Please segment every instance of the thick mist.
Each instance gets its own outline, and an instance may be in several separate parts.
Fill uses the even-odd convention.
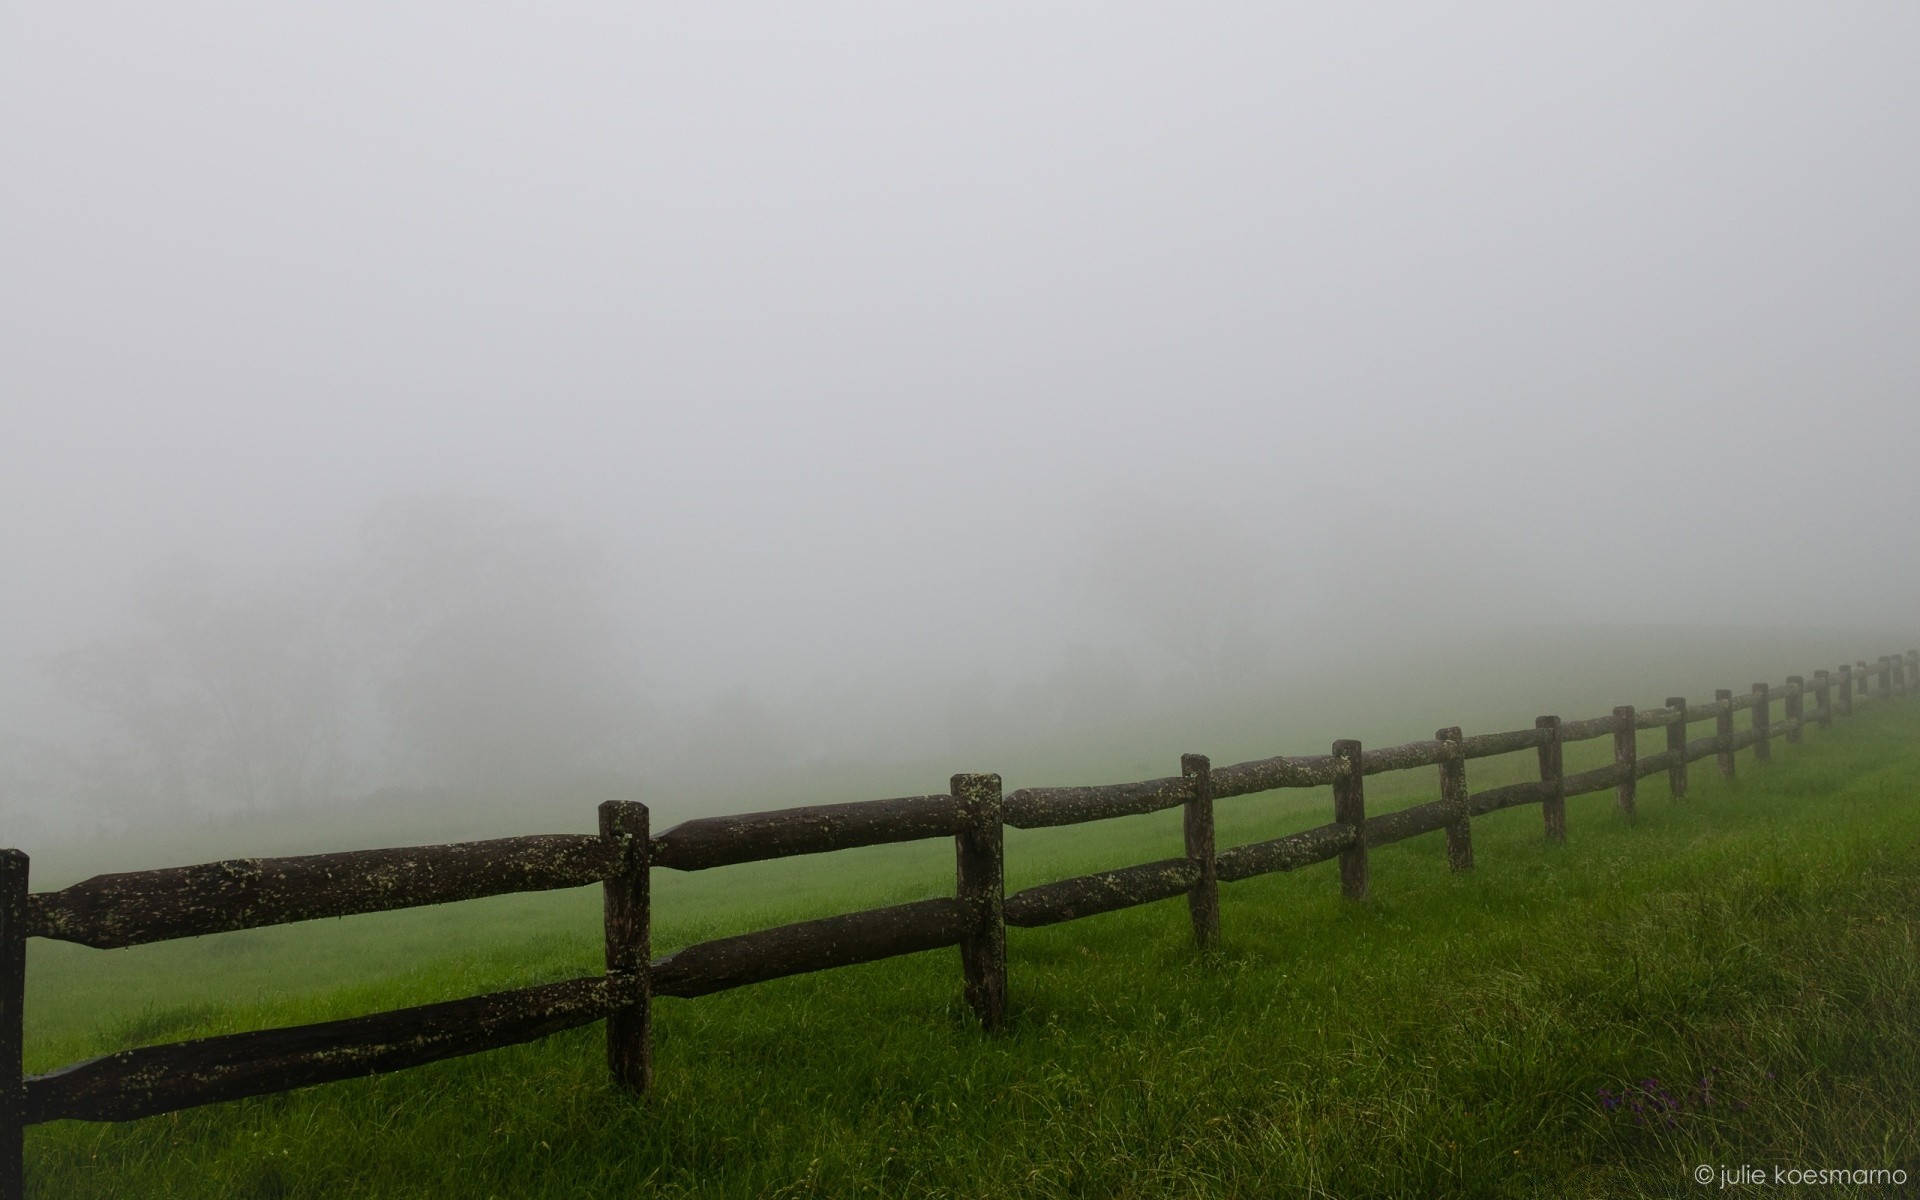
[[[840,779],[887,762],[988,769],[1038,743],[1120,728],[1200,728],[1202,715],[1347,679],[1391,684],[1417,664],[1511,661],[1596,630],[1749,628],[1838,658],[1911,643],[1920,329],[1919,12],[1905,6],[1613,5],[1580,14],[1519,5],[1302,10],[1173,6],[337,6],[11,6],[0,32],[0,551],[0,845],[228,814],[344,811],[600,791],[719,804],[800,771]]]

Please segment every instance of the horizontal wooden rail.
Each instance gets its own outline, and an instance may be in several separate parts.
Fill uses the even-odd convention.
[[[1535,748],[1543,744],[1546,735],[1540,727],[1497,733],[1466,736],[1461,741],[1462,758],[1472,759],[1509,753]]]
[[[1636,729],[1647,729],[1664,727],[1673,724],[1680,715],[1678,710],[1673,708],[1660,708],[1636,711],[1634,724]]]
[[[1616,786],[1622,779],[1631,777],[1631,764],[1609,763],[1594,769],[1564,776],[1564,796],[1571,797]]]
[[[1666,750],[1639,758],[1634,762],[1633,771],[1635,778],[1642,778],[1684,764],[1684,757],[1682,751]]]
[[[1620,718],[1610,714],[1603,716],[1575,721],[1563,721],[1560,726],[1560,740],[1562,744],[1596,738],[1614,733],[1619,727]]]
[[[1527,781],[1483,790],[1469,795],[1469,811],[1471,816],[1479,816],[1507,808],[1544,802],[1557,794],[1556,784],[1546,781]]]
[[[941,794],[803,807],[693,819],[674,826],[652,837],[652,865],[687,871],[865,846],[953,836],[959,830],[959,807],[952,796]]]
[[[1217,853],[1217,877],[1224,882],[1233,882],[1265,874],[1290,870],[1334,858],[1357,843],[1360,834],[1353,826],[1340,823],[1330,823],[1304,831],[1260,842],[1240,845]]]
[[[1361,771],[1365,775],[1436,765],[1457,756],[1458,752],[1453,743],[1437,740],[1425,740],[1384,748],[1363,750],[1361,757]]]
[[[1340,778],[1344,769],[1339,760],[1329,755],[1310,756],[1279,756],[1212,769],[1211,776],[1214,798],[1219,799],[1284,788],[1297,788],[1330,785]]]
[[[957,945],[970,928],[970,912],[954,898],[938,898],[791,924],[689,946],[652,962],[652,991],[655,996],[694,997],[778,978]]]
[[[1444,800],[1437,800],[1386,813],[1367,816],[1365,824],[1365,842],[1372,849],[1441,829],[1459,820],[1462,815],[1460,807]]]
[[[1186,895],[1199,879],[1199,866],[1185,857],[1077,877],[1032,887],[1005,898],[1004,919],[1009,926],[1038,927]]]
[[[29,934],[103,949],[322,918],[383,911],[513,893],[574,887],[604,881],[621,863],[619,845],[591,835],[538,835],[485,841],[280,858],[238,859],[190,866],[96,876],[58,891],[30,895],[27,920]]]
[[[1073,824],[1158,811],[1183,805],[1193,797],[1193,780],[1178,776],[1144,781],[1099,786],[1030,788],[1013,791],[1002,800],[1002,820],[1017,828],[1035,828]]]
[[[525,1042],[601,1019],[621,1001],[604,977],[588,977],[325,1023],[239,1033],[124,1051],[81,1062],[25,1081],[28,1124],[55,1120],[126,1121],[201,1105],[415,1067],[440,1060]]]

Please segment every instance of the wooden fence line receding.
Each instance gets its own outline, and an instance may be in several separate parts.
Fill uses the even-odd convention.
[[[1618,707],[1609,715],[1568,722],[1542,715],[1531,729],[1465,736],[1457,726],[1438,730],[1433,739],[1372,750],[1342,738],[1327,756],[1277,756],[1214,769],[1206,755],[1182,755],[1180,776],[1101,786],[1021,789],[1003,798],[998,774],[955,774],[948,793],[693,819],[651,836],[646,804],[613,801],[601,806],[598,836],[568,834],[282,858],[245,859],[94,877],[54,892],[30,893],[26,854],[0,848],[0,1200],[21,1196],[23,1127],[56,1119],[115,1121],[422,1065],[606,1020],[606,1060],[617,1087],[643,1094],[652,1083],[652,997],[695,997],[772,979],[958,946],[965,999],[985,1030],[1007,1021],[1006,926],[1037,927],[1186,895],[1197,946],[1208,949],[1220,938],[1219,885],[1338,859],[1343,896],[1361,902],[1370,894],[1369,849],[1444,830],[1451,869],[1473,868],[1472,820],[1505,809],[1539,803],[1547,842],[1567,840],[1566,798],[1613,787],[1622,816],[1635,816],[1638,779],[1666,771],[1672,796],[1687,795],[1688,764],[1713,756],[1728,779],[1741,748],[1766,761],[1773,737],[1797,744],[1810,723],[1826,729],[1861,703],[1920,693],[1920,650],[1823,670],[1737,695],[1722,688],[1711,705],[1669,696],[1661,709]],[[26,938],[38,936],[102,948],[596,882],[602,884],[606,974],[318,1024],[238,1033],[116,1052],[31,1078],[22,1076]],[[698,869],[950,835],[955,845],[955,895],[756,930],[650,958],[652,869]],[[1182,806],[1185,855],[1005,892],[1004,829],[1058,826],[1159,811]],[[1215,846],[1215,801],[1277,789],[1332,785],[1332,823],[1223,850]],[[1440,799],[1370,816],[1365,810],[1366,775],[1437,766]],[[1469,792],[1467,761],[1535,749],[1539,779]],[[1614,761],[1568,776],[1563,745],[1611,734]],[[1665,749],[1642,757],[1637,732],[1665,728]],[[1716,732],[1689,740],[1689,723],[1710,720]],[[1734,713],[1751,708],[1750,728],[1735,730]],[[1773,694],[1782,697],[1783,719],[1770,719]]]

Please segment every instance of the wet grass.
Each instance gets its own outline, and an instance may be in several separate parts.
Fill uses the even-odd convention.
[[[1570,844],[1545,846],[1533,807],[1476,821],[1476,872],[1450,875],[1438,834],[1375,852],[1373,901],[1343,904],[1331,865],[1225,887],[1221,950],[1197,955],[1180,900],[1042,930],[1010,931],[1013,1021],[1002,1035],[980,1035],[964,1008],[952,950],[793,979],[656,1008],[658,1089],[637,1103],[608,1086],[599,1027],[405,1073],[116,1125],[60,1123],[28,1132],[30,1194],[62,1197],[1463,1195],[1580,1197],[1695,1194],[1697,1164],[1920,1169],[1920,703],[1867,709],[1725,782],[1697,763],[1692,797],[1675,802],[1658,776],[1641,782],[1640,819],[1628,824],[1603,794],[1570,801]],[[591,889],[287,927],[110,953],[35,943],[30,973],[28,1069],[158,1040],[338,1017],[597,970],[598,897]],[[657,948],[831,911],[940,894],[951,888],[951,849],[934,842],[680,877],[663,873],[657,885]],[[1174,813],[1009,838],[1009,885],[1174,854],[1179,816]],[[1324,794],[1287,793],[1221,803],[1223,846],[1327,820]],[[1426,799],[1432,782],[1425,772],[1369,780],[1370,808]],[[1475,788],[1520,777],[1525,761],[1473,765]],[[1569,753],[1570,770],[1605,752],[1603,739]]]

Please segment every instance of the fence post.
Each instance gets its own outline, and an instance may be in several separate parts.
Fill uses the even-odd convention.
[[[961,828],[956,834],[956,897],[969,911],[969,931],[960,944],[965,998],[985,1029],[994,1031],[1004,1023],[1007,1005],[1007,967],[1004,916],[1004,875],[1001,777],[996,774],[954,774],[950,783],[961,814]]]
[[[1559,736],[1561,721],[1557,715],[1536,717],[1536,728],[1547,731],[1545,739],[1538,749],[1540,780],[1552,786],[1552,792],[1542,802],[1546,841],[1563,844],[1566,840],[1566,820],[1562,747]]]
[[[1789,744],[1802,741],[1803,710],[1803,700],[1805,689],[1805,677],[1796,675],[1788,677],[1786,681],[1788,688],[1784,702],[1784,715],[1789,724],[1785,739]]]
[[[1193,796],[1185,805],[1183,825],[1187,857],[1197,870],[1196,883],[1187,896],[1197,945],[1204,950],[1217,943],[1220,925],[1213,804],[1209,757],[1197,754],[1186,754],[1181,757],[1181,774],[1193,781]]]
[[[1841,715],[1852,715],[1854,690],[1853,667],[1848,664],[1841,664],[1838,669],[1839,679],[1837,696]]]
[[[1735,761],[1733,747],[1733,725],[1732,692],[1728,689],[1716,689],[1716,703],[1720,706],[1716,718],[1716,733],[1719,743],[1717,762],[1721,777],[1730,779],[1735,776]]]
[[[1451,870],[1457,872],[1471,870],[1473,866],[1473,853],[1469,804],[1466,776],[1466,761],[1462,755],[1463,732],[1458,726],[1437,730],[1435,738],[1446,744],[1445,756],[1440,763],[1440,797],[1443,804],[1453,806],[1458,813],[1458,819],[1446,826],[1448,862]]]
[[[1907,672],[1907,677],[1910,687],[1920,685],[1920,650],[1909,650],[1905,657]]]
[[[1818,669],[1815,674],[1815,689],[1816,701],[1819,711],[1819,721],[1822,729],[1830,729],[1832,725],[1832,702],[1831,673],[1825,669]]]
[[[1755,761],[1770,761],[1769,731],[1770,721],[1769,684],[1755,683],[1751,689],[1755,699],[1752,709],[1752,728],[1754,733],[1753,754]]]
[[[24,1195],[23,1146],[25,1107],[23,1044],[23,1022],[26,958],[26,920],[29,858],[19,849],[0,849],[0,1200],[19,1200]]]
[[[1858,681],[1859,695],[1864,696],[1868,695],[1869,687],[1868,677],[1869,673],[1869,668],[1866,660],[1858,660],[1855,665],[1855,674]]]
[[[1668,697],[1665,702],[1666,707],[1677,710],[1675,720],[1666,726],[1667,751],[1677,753],[1678,761],[1669,771],[1670,792],[1674,798],[1685,798],[1688,793],[1688,765],[1686,757],[1686,748],[1688,724],[1686,715],[1687,703],[1685,697]]]
[[[1891,685],[1891,673],[1888,659],[1884,655],[1878,661],[1878,698],[1882,700],[1889,700],[1892,694]]]
[[[1637,733],[1634,706],[1616,706],[1613,711],[1615,726],[1613,737],[1615,767],[1619,776],[1616,794],[1618,808],[1631,820],[1636,817],[1637,776],[1635,770],[1637,763]]]
[[[616,1082],[637,1096],[649,1091],[652,1079],[650,947],[650,820],[648,807],[640,802],[606,801],[599,806],[600,836],[623,846],[619,867],[603,884],[605,959],[609,987],[627,1002],[609,1012],[606,1022],[608,1067]]]
[[[1365,828],[1364,789],[1361,742],[1342,738],[1332,744],[1332,754],[1340,763],[1341,770],[1333,784],[1334,822],[1354,827],[1356,841],[1340,855],[1340,871],[1343,895],[1349,900],[1365,901],[1369,893],[1369,875]]]

